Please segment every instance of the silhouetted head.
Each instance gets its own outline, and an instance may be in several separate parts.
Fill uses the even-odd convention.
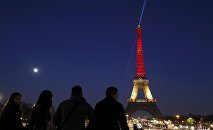
[[[70,95],[75,96],[83,96],[82,89],[80,86],[73,86],[72,90],[72,94]]]
[[[108,87],[105,93],[106,95],[106,97],[112,98],[116,100],[117,100],[118,96],[118,89],[114,87]]]
[[[20,105],[21,101],[21,99],[22,95],[18,92],[15,92],[11,94],[7,103],[7,105]]]
[[[37,99],[36,105],[41,106],[46,106],[47,108],[52,106],[52,92],[49,90],[43,90],[39,96],[38,101]]]
[[[51,91],[49,90],[43,90],[40,94],[38,99],[35,105],[32,110],[30,119],[30,123],[35,124],[33,123],[42,122],[42,123],[45,122],[46,124],[46,121],[50,121],[51,117],[50,113],[50,109],[52,106],[52,97],[53,95]]]

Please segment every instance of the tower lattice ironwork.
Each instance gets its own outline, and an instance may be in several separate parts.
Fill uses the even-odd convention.
[[[137,55],[136,62],[136,73],[135,77],[136,79],[139,78],[146,79],[146,73],[144,63],[143,49],[142,44],[142,29],[139,25],[137,28],[137,48],[136,57]]]
[[[126,111],[130,116],[132,113],[136,111],[143,110],[148,112],[154,116],[157,117],[161,116],[161,114],[156,104],[156,99],[154,99],[149,88],[149,84],[148,86],[149,81],[146,77],[146,73],[144,63],[143,49],[142,42],[142,29],[140,25],[138,25],[137,30],[137,40],[136,61],[136,73],[135,78],[133,81],[134,86],[133,87],[132,93],[130,99],[128,99],[128,103]],[[142,99],[138,99],[138,91],[139,89],[143,89],[144,94],[144,98]]]

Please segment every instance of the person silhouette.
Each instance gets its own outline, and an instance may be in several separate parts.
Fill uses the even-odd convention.
[[[93,128],[95,121],[95,115],[92,107],[86,101],[83,97],[83,95],[82,88],[79,86],[74,86],[72,89],[71,98],[68,99],[59,104],[59,105],[54,116],[53,123],[57,126],[57,130],[83,130],[88,129],[88,130]],[[85,121],[86,117],[89,121],[89,123],[87,127],[85,125]]]
[[[22,95],[18,92],[15,92],[11,94],[7,102],[3,108],[0,116],[1,127],[0,129],[3,130],[23,130],[24,128],[22,124],[21,117],[21,111],[20,107]]]
[[[52,95],[53,95],[51,91],[49,90],[45,90],[43,91],[42,91],[35,105],[32,109],[31,115],[30,117],[28,126],[29,130],[49,130],[49,127],[51,123],[51,116],[52,100]]]
[[[118,92],[117,88],[113,87],[108,87],[105,93],[106,95],[106,97],[101,101],[96,104],[95,109],[96,120],[97,120],[96,126],[96,130],[129,130],[127,123],[124,109],[122,104],[117,101],[118,97]]]

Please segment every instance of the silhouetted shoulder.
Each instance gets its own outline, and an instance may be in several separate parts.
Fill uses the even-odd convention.
[[[70,102],[70,99],[68,99],[63,101],[58,105],[60,106],[64,104],[66,104]]]

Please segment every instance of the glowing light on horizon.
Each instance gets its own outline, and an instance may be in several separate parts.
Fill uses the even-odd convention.
[[[3,98],[1,94],[0,93],[0,102]]]

